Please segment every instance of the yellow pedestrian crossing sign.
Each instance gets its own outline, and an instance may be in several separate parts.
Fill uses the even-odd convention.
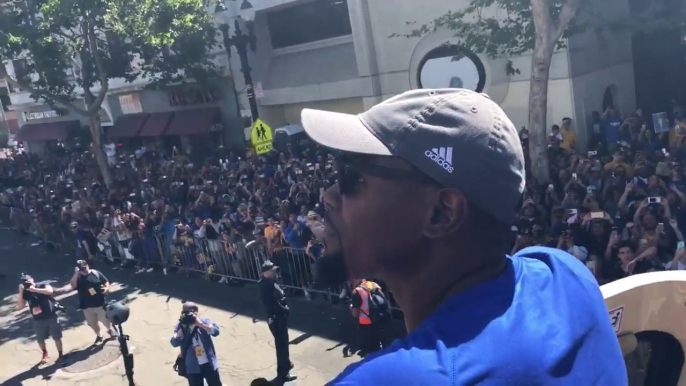
[[[272,142],[265,142],[255,146],[255,153],[258,155],[269,153],[273,148]]]
[[[257,119],[254,123],[251,130],[251,141],[253,146],[267,142],[271,143],[273,140],[273,135],[271,127],[265,123],[261,119]]]
[[[260,119],[256,119],[252,127],[251,132],[251,142],[255,149],[255,153],[258,155],[264,154],[270,152],[272,149],[273,135],[271,127],[264,122]]]

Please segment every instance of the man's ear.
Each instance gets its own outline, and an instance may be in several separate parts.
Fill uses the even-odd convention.
[[[427,216],[427,219],[424,231],[425,236],[431,238],[438,238],[453,234],[462,227],[465,222],[467,213],[467,202],[463,195],[456,190],[452,189],[443,189],[436,191],[434,201]]]

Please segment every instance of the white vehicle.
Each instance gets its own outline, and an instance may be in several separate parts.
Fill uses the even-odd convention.
[[[301,125],[286,125],[288,126],[281,127],[274,130],[274,139],[273,143],[275,148],[282,151],[286,149],[287,144],[295,145],[299,145],[303,141],[309,141],[309,138]]]
[[[605,299],[611,321],[619,340],[626,362],[630,385],[657,385],[661,386],[686,385],[686,369],[684,365],[684,349],[686,345],[686,271],[667,271],[635,275],[602,286],[601,290]]]

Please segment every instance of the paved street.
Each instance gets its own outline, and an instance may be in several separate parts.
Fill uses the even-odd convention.
[[[113,282],[113,299],[128,299],[132,316],[124,326],[135,356],[135,377],[137,385],[186,385],[185,379],[176,376],[171,367],[177,351],[169,345],[173,326],[180,313],[182,298],[200,304],[200,314],[211,319],[220,326],[221,332],[215,343],[218,352],[221,376],[225,385],[249,385],[252,380],[259,377],[271,379],[276,375],[276,361],[272,337],[264,320],[262,308],[257,302],[257,292],[253,286],[233,287],[177,274],[147,273],[137,274],[132,270],[115,270],[101,265],[100,270]],[[74,260],[49,251],[43,245],[35,246],[33,238],[8,231],[0,231],[0,361],[0,383],[10,385],[103,385],[114,386],[127,384],[117,343],[111,342],[101,348],[89,348],[95,336],[85,324],[82,314],[78,311],[75,292],[67,292],[59,297],[68,310],[63,318],[65,352],[71,353],[66,367],[55,366],[56,351],[51,340],[46,343],[51,357],[47,365],[38,367],[40,352],[34,339],[29,313],[16,311],[15,302],[20,272],[30,273],[39,281],[52,279],[54,288],[65,285],[73,272]],[[354,325],[345,309],[320,302],[308,302],[296,299],[291,302],[292,314],[290,326],[291,356],[299,379],[291,385],[321,385],[360,357],[348,354],[350,348],[346,343],[354,340]]]

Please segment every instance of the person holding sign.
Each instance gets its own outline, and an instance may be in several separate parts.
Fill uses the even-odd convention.
[[[36,284],[34,280],[30,275],[22,274],[17,301],[17,309],[22,310],[28,302],[30,313],[32,317],[37,342],[42,352],[42,358],[40,363],[47,363],[48,355],[45,341],[50,335],[53,339],[58,352],[58,358],[56,363],[65,363],[65,358],[63,354],[62,335],[62,330],[57,318],[56,311],[56,303],[53,297],[53,288],[48,284]]]
[[[87,324],[93,329],[96,334],[96,339],[93,345],[96,345],[104,342],[100,327],[101,322],[109,332],[110,339],[114,339],[117,335],[106,315],[105,308],[105,295],[109,292],[110,284],[107,278],[100,272],[89,268],[88,263],[83,260],[79,260],[73,276],[70,282],[71,288],[77,290],[79,301],[79,306],[83,311]]]

